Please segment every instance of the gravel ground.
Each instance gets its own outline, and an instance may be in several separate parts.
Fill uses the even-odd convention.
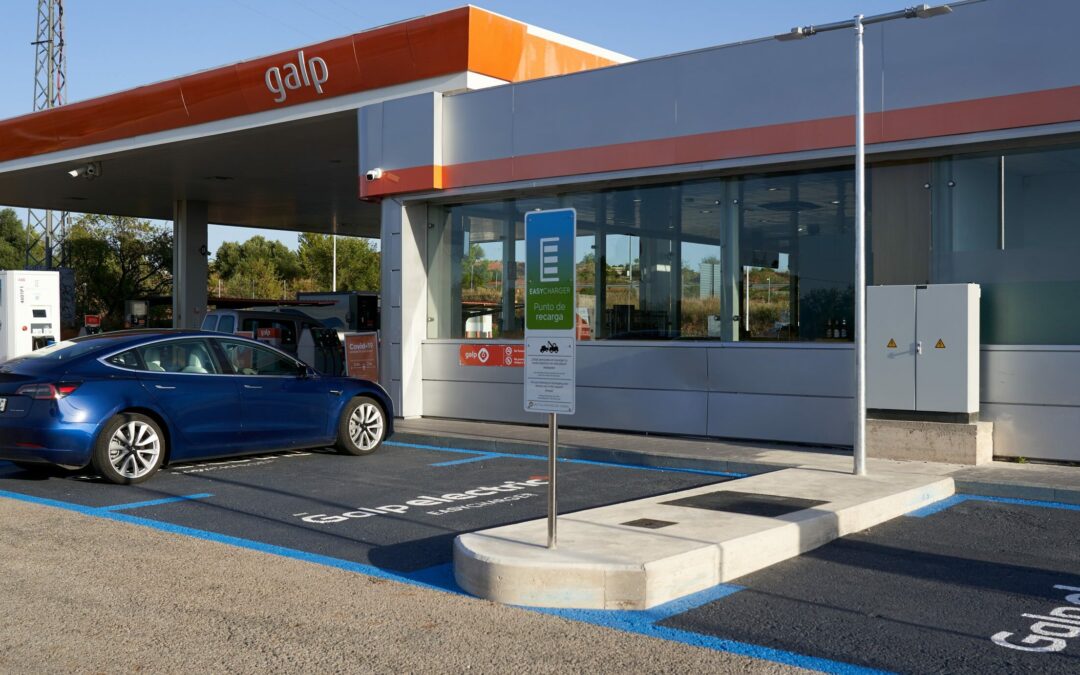
[[[0,499],[0,617],[0,672],[234,672],[479,672],[686,673],[691,672],[788,673],[798,669],[580,623],[479,600],[376,579],[344,571],[31,504]]]

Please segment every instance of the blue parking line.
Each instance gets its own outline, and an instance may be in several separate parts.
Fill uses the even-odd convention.
[[[214,495],[207,493],[200,493],[191,495],[171,497],[132,503],[120,504],[104,507],[100,507],[106,511],[113,511],[126,510],[145,507],[178,502],[208,498]]]
[[[498,455],[478,455],[475,457],[471,457],[467,459],[454,459],[447,462],[437,462],[431,465],[434,467],[453,467],[458,464],[469,464],[473,462],[481,462],[487,459],[494,459],[498,457]]]
[[[645,610],[591,610],[524,607],[532,611],[646,636],[740,655],[838,675],[862,675],[883,673],[887,672],[846,663],[748,643],[740,642],[659,625],[664,620],[712,602],[720,600],[741,591],[744,587],[732,584],[721,584],[694,594]]]
[[[410,443],[395,441],[387,441],[383,444],[387,445],[417,449],[471,455],[475,456],[466,459],[435,463],[430,466],[449,466],[468,463],[490,459],[507,458],[545,461],[549,459],[544,455],[508,453]],[[630,469],[669,472],[676,472],[739,478],[745,477],[750,474],[741,473],[677,467],[659,467],[627,464],[570,458],[560,458],[558,462]]]
[[[935,503],[908,513],[907,517],[923,518],[943,511],[957,504],[969,501],[977,501],[1015,505],[1030,506],[1075,511],[1080,511],[1080,505],[1058,502],[1012,498],[962,494],[953,496]]]

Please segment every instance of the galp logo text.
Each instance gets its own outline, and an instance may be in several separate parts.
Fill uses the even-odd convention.
[[[268,90],[275,95],[275,103],[281,103],[286,100],[288,91],[297,90],[306,86],[313,87],[318,94],[323,94],[322,85],[327,82],[329,74],[328,67],[324,59],[317,57],[306,59],[303,50],[297,52],[298,63],[287,63],[280,67],[275,66],[267,69],[264,78]]]

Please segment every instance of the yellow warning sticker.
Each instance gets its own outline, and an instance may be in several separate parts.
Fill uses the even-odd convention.
[[[939,339],[935,345],[936,350],[937,349],[945,349],[946,347],[942,339],[939,338]]]
[[[897,348],[897,345],[894,339],[890,339],[886,347],[892,349]]]

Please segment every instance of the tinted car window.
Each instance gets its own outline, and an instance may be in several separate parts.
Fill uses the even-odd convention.
[[[176,340],[148,344],[137,349],[145,365],[145,370],[153,372],[163,372],[197,374],[217,374],[221,372],[211,355],[209,344],[204,340]]]
[[[142,369],[142,365],[136,350],[129,350],[112,356],[105,360],[110,364],[121,368],[134,369]]]
[[[299,366],[296,361],[271,349],[248,343],[229,341],[221,341],[221,345],[235,373],[243,375],[275,376],[290,375],[296,375]]]
[[[202,323],[201,328],[203,330],[210,331],[214,331],[216,328],[218,320],[218,315],[207,315]]]
[[[217,328],[218,332],[232,334],[235,330],[235,317],[231,315],[222,315]]]

